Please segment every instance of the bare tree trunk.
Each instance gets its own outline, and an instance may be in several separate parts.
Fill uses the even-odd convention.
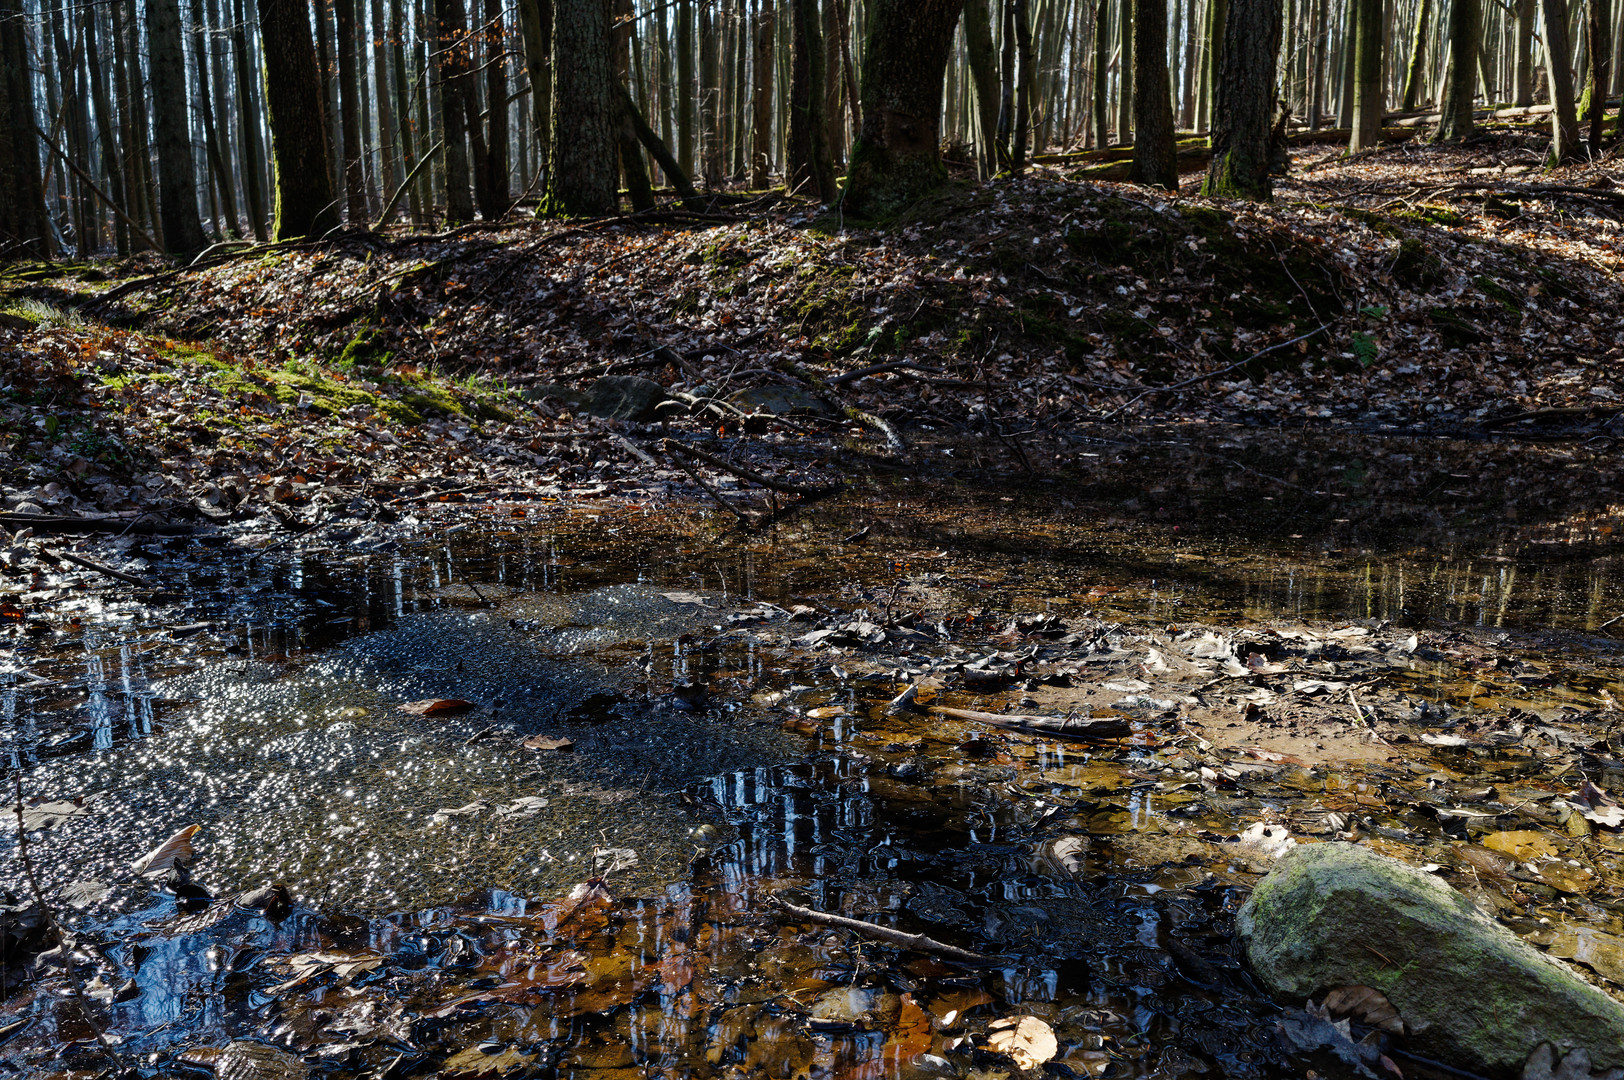
[[[1012,0],[1012,19],[1014,28],[1018,69],[1018,80],[1014,106],[1014,119],[1011,152],[1011,168],[1014,175],[1020,175],[1026,163],[1035,76],[1034,67],[1034,54],[1030,16],[1027,0]],[[1132,0],[1123,0],[1131,6]]]
[[[610,45],[610,9],[608,0],[554,0],[552,122],[546,197],[542,208],[549,214],[608,215],[618,211],[616,120],[613,102],[614,79]]]
[[[757,191],[766,188],[769,182],[770,162],[771,155],[774,21],[773,0],[756,0],[753,58],[752,142],[750,186]]]
[[[1428,39],[1430,13],[1433,0],[1419,0],[1412,32],[1410,54],[1406,70],[1401,107],[1402,111],[1408,112],[1417,109],[1425,69],[1423,60]]]
[[[304,0],[260,0],[260,23],[265,71],[266,103],[270,123],[272,155],[276,170],[274,239],[281,240],[325,233],[339,223],[328,160],[329,153],[321,104],[322,88],[311,36],[308,8]]]
[[[1353,42],[1355,79],[1354,84],[1355,95],[1349,152],[1356,153],[1373,148],[1379,144],[1381,137],[1384,100],[1382,81],[1383,65],[1384,14],[1382,0],[1353,0],[1355,37]]]
[[[1093,53],[1092,114],[1095,146],[1103,148],[1108,144],[1108,104],[1107,89],[1108,43],[1106,21],[1108,0],[1093,0],[1094,19],[1092,43]]]
[[[821,39],[821,25],[816,0],[791,0],[793,34],[789,142],[786,164],[786,186],[790,191],[805,190],[826,203],[836,198],[834,173],[825,142],[827,129],[823,116],[824,51]]]
[[[1178,188],[1177,154],[1166,53],[1167,44],[1166,7],[1163,0],[1138,0],[1134,26],[1135,42],[1135,62],[1133,70],[1134,131],[1134,154],[1128,178],[1131,183],[1160,187],[1176,192]]]
[[[52,255],[50,226],[45,206],[39,146],[34,117],[35,107],[21,0],[0,0],[0,262],[10,262],[21,256],[45,259]]]
[[[1579,157],[1579,130],[1570,62],[1571,49],[1568,36],[1569,14],[1566,0],[1541,0],[1540,11],[1542,19],[1547,71],[1552,105],[1553,137],[1548,159],[1551,165],[1563,165]]]
[[[1587,67],[1588,81],[1584,96],[1588,103],[1589,137],[1590,151],[1593,158],[1598,158],[1604,152],[1603,135],[1607,99],[1610,91],[1611,39],[1611,22],[1608,0],[1586,0],[1588,52],[1590,61]]]
[[[151,80],[160,181],[162,241],[168,253],[182,255],[200,251],[207,243],[199,214],[194,164],[188,119],[184,57],[178,0],[147,0]]]
[[[501,0],[484,0],[485,35],[486,93],[488,120],[486,126],[484,162],[477,188],[480,199],[480,212],[489,220],[501,219],[511,207],[509,176],[509,155],[508,86]],[[478,127],[477,115],[469,122]]]
[[[1515,31],[1513,51],[1513,72],[1514,104],[1521,108],[1534,104],[1534,61],[1532,44],[1537,10],[1537,0],[1516,0],[1515,15]]]
[[[676,84],[674,89],[677,135],[676,155],[685,175],[693,176],[695,72],[694,14],[691,0],[678,0],[676,7]]]
[[[854,216],[873,218],[893,215],[936,187],[945,177],[939,142],[944,74],[963,0],[870,0],[861,88],[863,125],[852,151],[843,205]]]
[[[1452,0],[1449,21],[1449,56],[1445,67],[1440,126],[1434,136],[1434,141],[1459,141],[1470,137],[1474,131],[1473,108],[1477,78],[1477,60],[1481,34],[1480,0]]]
[[[1210,131],[1216,131],[1216,105],[1227,30],[1229,0],[1208,0],[1203,71],[1203,97],[1207,104],[1207,111],[1198,120],[1198,128],[1204,126]]]
[[[719,128],[721,95],[719,61],[719,47],[714,0],[701,0],[698,12],[699,22],[699,105],[701,152],[701,164],[706,187],[714,190],[722,184],[721,135]]]
[[[448,223],[462,223],[474,220],[474,206],[471,195],[471,174],[468,153],[468,96],[470,92],[471,72],[467,22],[462,0],[435,0],[437,66],[442,102],[441,113],[447,216]]]
[[[1224,49],[1216,87],[1211,163],[1201,194],[1261,200],[1273,198],[1270,180],[1270,146],[1276,102],[1275,69],[1281,31],[1281,0],[1230,0],[1223,37]]]
[[[374,43],[371,51],[376,101],[379,162],[383,199],[387,200],[393,195],[401,176],[398,166],[399,147],[395,145],[396,124],[394,114],[395,95],[390,86],[391,62],[394,54],[389,37],[382,0],[369,0]]]
[[[984,180],[991,178],[998,169],[997,131],[999,116],[999,78],[994,59],[995,53],[988,10],[988,0],[965,0],[963,12],[963,33],[967,63],[973,84],[978,134],[976,148],[979,176]]]

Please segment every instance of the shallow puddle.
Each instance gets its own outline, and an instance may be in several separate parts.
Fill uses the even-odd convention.
[[[1621,608],[1618,570],[1609,552],[1506,538],[1421,548],[1333,534],[1248,536],[1202,521],[1123,525],[1048,489],[989,496],[947,488],[917,502],[857,494],[759,538],[669,507],[432,512],[360,547],[333,546],[286,563],[192,542],[153,543],[141,569],[164,589],[154,603],[93,588],[10,631],[14,658],[0,694],[7,746],[31,807],[28,854],[55,902],[100,947],[85,971],[116,1048],[174,1069],[176,1054],[246,1038],[276,1044],[325,1076],[873,1077],[1007,1074],[981,1035],[996,1017],[1036,1015],[1058,1033],[1057,1067],[1077,1076],[1300,1076],[1273,1036],[1277,1008],[1258,993],[1234,953],[1229,920],[1268,858],[1244,840],[1249,825],[1281,822],[1301,841],[1353,836],[1404,859],[1438,863],[1453,882],[1601,980],[1624,979],[1618,834],[1574,808],[1575,775],[1624,787],[1605,719],[1620,691],[1618,655],[1594,633]],[[98,1071],[99,1053],[64,986],[49,976],[11,992],[4,1052],[21,1068]],[[1086,744],[886,704],[915,682],[947,709],[1124,720],[1131,738]],[[894,926],[997,958],[974,965],[901,950],[780,911],[774,900]],[[198,858],[189,882],[136,879],[130,861],[194,823]],[[288,887],[287,910],[243,896],[275,881]],[[10,892],[27,895],[8,833]]]

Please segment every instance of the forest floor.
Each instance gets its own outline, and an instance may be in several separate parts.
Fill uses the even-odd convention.
[[[646,427],[588,416],[581,398],[603,374],[640,374],[699,404],[662,413],[662,433],[766,434],[728,452],[783,459],[798,485],[842,469],[847,452],[918,473],[936,465],[1033,476],[1078,465],[1079,438],[1112,437],[1146,424],[1233,431],[1288,428],[1409,436],[1566,435],[1562,464],[1613,448],[1609,425],[1624,408],[1624,350],[1614,313],[1624,308],[1624,194],[1616,161],[1539,172],[1540,137],[1505,132],[1465,148],[1405,143],[1350,161],[1336,148],[1307,148],[1268,205],[1229,203],[1068,178],[1065,167],[1040,167],[1020,181],[951,186],[879,229],[782,197],[599,221],[478,225],[430,235],[393,231],[216,255],[180,271],[141,261],[14,270],[0,285],[12,316],[0,331],[7,502],[106,511],[167,503],[229,510],[252,494],[299,503],[319,483],[383,485],[395,497],[476,484],[600,492],[688,478],[643,456]],[[743,421],[758,409],[802,414]]]
[[[0,702],[26,773],[34,856],[57,906],[96,947],[87,984],[123,1052],[236,1070],[251,1053],[267,1075],[526,1075],[553,1064],[599,1078],[729,1075],[739,1052],[778,1076],[814,1065],[834,1076],[875,1054],[982,1054],[989,1020],[1016,1010],[1053,1025],[1071,1075],[1302,1075],[1233,950],[1232,907],[1269,861],[1247,847],[1282,823],[1301,838],[1351,838],[1435,869],[1526,938],[1616,992],[1624,983],[1624,844],[1618,714],[1623,591],[1607,545],[1624,522],[1616,424],[1624,406],[1619,168],[1614,161],[1541,173],[1539,138],[1502,132],[1466,148],[1400,145],[1348,162],[1332,147],[1304,151],[1268,206],[1174,198],[1045,166],[1020,181],[953,185],[880,228],[775,195],[601,221],[503,223],[429,235],[393,230],[211,255],[182,270],[155,261],[16,268],[0,283],[0,626],[13,653]],[[859,918],[886,911],[983,949],[1020,951],[1028,981],[900,960],[776,915],[761,894],[786,888]],[[0,1027],[11,1060],[100,1071],[104,1055],[58,980],[36,973]],[[197,870],[160,899],[127,866],[144,845],[199,821]],[[1067,757],[1026,723],[1061,710],[1134,721],[1133,739]],[[356,907],[363,883],[384,911],[394,890],[493,889],[414,923]],[[964,720],[887,708],[895,694],[931,680]],[[703,910],[634,891],[685,869]],[[1002,895],[1002,881],[1037,876],[1048,909]],[[105,534],[75,549],[55,534],[83,527]],[[1406,1057],[1406,1076],[1446,1076]]]

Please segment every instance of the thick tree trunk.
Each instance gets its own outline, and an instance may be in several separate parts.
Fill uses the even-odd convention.
[[[1166,54],[1167,44],[1166,7],[1163,0],[1138,0],[1134,29],[1135,41],[1133,79],[1134,119],[1134,154],[1128,182],[1165,188],[1170,191],[1178,190],[1177,152]]]
[[[614,80],[610,44],[610,0],[554,0],[552,122],[546,195],[542,210],[548,214],[607,215],[618,211],[616,119],[613,103]]]
[[[338,224],[335,196],[331,182],[323,112],[321,104],[322,91],[305,0],[260,0],[260,22],[265,78],[266,105],[271,133],[271,150],[276,172],[274,240],[323,234]]]
[[[1551,165],[1561,165],[1577,159],[1579,155],[1579,129],[1570,61],[1571,52],[1568,35],[1569,15],[1567,0],[1541,0],[1540,8],[1548,78],[1552,106],[1553,137],[1548,159]]]
[[[481,213],[489,220],[501,219],[511,207],[509,176],[509,157],[508,86],[501,0],[484,0],[486,85],[487,119],[484,160],[477,186]]]
[[[824,53],[817,0],[790,0],[792,21],[791,86],[786,164],[786,189],[811,194],[826,203],[837,197],[834,174],[826,143],[827,126],[823,115]],[[941,90],[938,82],[936,107],[939,114]]]
[[[1383,66],[1384,13],[1382,0],[1353,0],[1354,14],[1354,103],[1349,152],[1356,153],[1373,148],[1380,143],[1384,102],[1382,78]]]
[[[34,105],[22,0],[0,0],[0,263],[12,261],[20,257],[49,258],[51,254],[50,228],[45,206],[39,146],[34,117]]]
[[[691,0],[678,0],[676,7],[676,82],[673,90],[676,118],[677,143],[675,151],[684,174],[691,177],[693,172],[695,81],[694,16]]]
[[[463,0],[435,0],[437,35],[437,65],[442,98],[443,155],[448,223],[472,222],[475,213],[471,190],[471,173],[467,146],[469,109],[468,98],[472,91],[470,42]]]
[[[1451,0],[1448,30],[1449,56],[1444,70],[1440,125],[1434,136],[1434,141],[1454,141],[1467,139],[1473,132],[1473,104],[1477,80],[1477,61],[1481,35],[1481,13],[1480,0]]]
[[[773,0],[756,0],[753,54],[752,147],[750,169],[750,186],[757,191],[766,188],[769,182],[772,136],[772,92],[774,77],[773,52],[774,26]]]
[[[321,99],[329,152],[330,182],[336,197],[342,198],[345,184],[344,170],[345,152],[341,116],[333,21],[330,8],[334,0],[311,0],[316,30],[315,40],[318,66],[322,87]]]
[[[338,78],[340,97],[340,120],[344,156],[342,171],[349,220],[352,225],[360,225],[368,220],[365,185],[359,101],[360,87],[359,59],[357,50],[356,9],[357,0],[334,0]]]
[[[1612,47],[1611,38],[1611,20],[1608,0],[1588,0],[1586,7],[1589,62],[1587,69],[1588,82],[1584,97],[1588,100],[1589,140],[1591,157],[1598,159],[1603,152],[1603,132],[1607,99],[1609,95]]]
[[[945,177],[939,146],[943,83],[950,48],[963,0],[871,0],[861,85],[863,125],[852,151],[843,205],[854,216],[873,218],[895,214],[942,182]]]
[[[1423,61],[1428,39],[1430,14],[1433,0],[1419,0],[1412,30],[1410,51],[1402,95],[1401,110],[1407,112],[1415,110],[1418,104],[1425,72]]]
[[[987,0],[965,0],[963,12],[963,34],[966,56],[973,87],[976,127],[976,149],[979,175],[982,180],[990,179],[997,170],[998,74],[994,59],[995,53]]]
[[[1537,0],[1516,0],[1513,66],[1513,103],[1521,108],[1534,104],[1534,61],[1532,44],[1537,8]]]
[[[1011,149],[1011,170],[1018,177],[1024,169],[1027,160],[1033,95],[1035,82],[1034,55],[1030,13],[1027,0],[1012,0],[1012,14],[1019,76],[1014,105],[1015,110]],[[1133,0],[1124,0],[1130,7]]]
[[[1275,109],[1275,69],[1281,30],[1281,0],[1230,0],[1223,37],[1224,48],[1215,89],[1213,155],[1201,194],[1264,200],[1272,198],[1270,179],[1271,138]]]
[[[715,3],[702,1],[699,8],[699,103],[701,151],[700,160],[706,187],[713,190],[721,186],[723,170],[721,156],[720,109],[721,95],[719,61],[719,40]]]
[[[188,118],[185,70],[178,0],[147,0],[149,55],[154,118],[154,132],[159,166],[161,239],[168,253],[183,255],[200,251],[207,243],[199,214],[194,163]]]
[[[264,173],[264,153],[252,83],[252,70],[249,61],[244,0],[234,0],[231,42],[235,74],[238,120],[241,130],[239,141],[242,151],[242,184],[251,230],[256,240],[263,242],[267,239],[266,193],[262,181]]]

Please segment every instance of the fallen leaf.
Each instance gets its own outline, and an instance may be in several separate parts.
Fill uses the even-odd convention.
[[[185,866],[193,860],[195,852],[190,840],[200,831],[200,826],[194,824],[183,828],[145,856],[131,864],[132,873],[145,877],[158,877],[177,866]]]
[[[526,738],[521,745],[527,749],[543,751],[559,751],[572,750],[575,744],[572,739],[565,737],[557,737],[537,734]]]
[[[1336,988],[1328,992],[1321,1006],[1328,1014],[1337,1018],[1351,1017],[1361,1023],[1393,1035],[1404,1035],[1404,1024],[1397,1010],[1379,990],[1362,984]]]
[[[1058,1042],[1053,1029],[1043,1020],[1030,1015],[995,1020],[987,1029],[988,1047],[1013,1059],[1022,1070],[1034,1069],[1053,1058],[1058,1051]]]
[[[1484,847],[1510,855],[1519,861],[1526,862],[1538,858],[1555,856],[1558,849],[1545,834],[1529,830],[1497,832],[1487,835],[1480,841]]]
[[[413,715],[426,716],[455,715],[468,711],[476,707],[472,702],[460,699],[426,699],[398,705],[399,711]]]
[[[496,816],[518,820],[523,820],[536,816],[549,805],[549,799],[539,796],[522,796],[509,803],[499,806],[496,810]]]

